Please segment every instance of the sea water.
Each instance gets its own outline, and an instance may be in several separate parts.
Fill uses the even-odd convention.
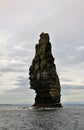
[[[20,106],[16,105],[18,106],[0,106],[0,130],[84,130],[84,107],[83,105],[73,106],[75,105],[64,106],[63,108],[59,108],[55,109],[50,108],[35,110],[30,107],[24,106]]]

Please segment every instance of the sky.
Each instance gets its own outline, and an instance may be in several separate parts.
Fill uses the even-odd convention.
[[[29,68],[34,57],[35,51],[35,44],[38,43],[40,33],[42,32],[49,33],[50,37],[50,41],[52,45],[52,52],[55,59],[55,62],[60,81],[61,87],[61,102],[64,103],[84,103],[84,0],[0,0],[0,104],[33,104],[34,102],[35,95],[35,91],[30,89],[30,86],[28,78],[29,76]]]

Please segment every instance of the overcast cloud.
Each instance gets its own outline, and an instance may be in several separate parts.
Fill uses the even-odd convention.
[[[62,91],[62,96],[61,98],[63,103],[70,102],[70,103],[74,102],[79,103],[79,102],[84,103],[84,0],[23,0],[6,0],[0,0],[0,103],[33,103],[34,101],[35,93],[34,91],[29,89],[28,70],[35,53],[35,44],[38,42],[40,33],[42,32],[46,32],[50,34],[50,41],[52,44],[52,52],[55,59],[57,70],[60,80]]]

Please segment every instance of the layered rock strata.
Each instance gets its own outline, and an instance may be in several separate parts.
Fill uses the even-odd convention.
[[[35,104],[32,106],[39,107],[61,107],[60,98],[61,94],[60,96],[60,84],[58,76],[56,71],[56,67],[54,63],[54,60],[51,49],[51,43],[49,41],[49,35],[46,33],[41,33],[39,41],[38,45],[37,43],[35,49],[36,50],[34,60],[33,58],[32,64],[29,69],[29,73],[30,77],[29,76],[30,82],[31,87],[30,88],[35,90],[36,94],[35,100]]]

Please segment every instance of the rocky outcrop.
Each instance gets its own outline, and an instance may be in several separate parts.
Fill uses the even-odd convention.
[[[31,87],[30,88],[35,90],[36,94],[35,103],[33,106],[38,107],[61,107],[60,98],[61,94],[60,96],[60,84],[59,79],[57,74],[56,69],[54,62],[54,60],[51,50],[51,43],[49,41],[49,35],[46,33],[41,33],[39,41],[38,45],[37,43],[35,49],[36,50],[34,60],[33,58],[32,64],[29,69],[29,73],[30,77],[29,76],[30,82]]]

